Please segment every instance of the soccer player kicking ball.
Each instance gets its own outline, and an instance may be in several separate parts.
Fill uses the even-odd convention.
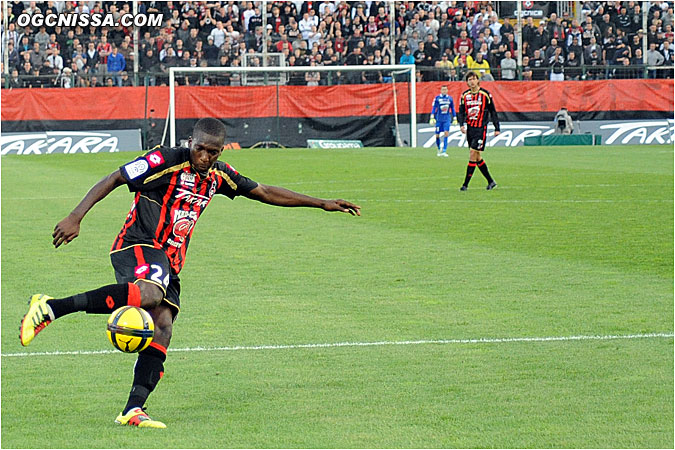
[[[436,125],[435,130],[437,150],[437,156],[448,157],[447,150],[447,142],[451,121],[454,126],[458,124],[455,112],[453,98],[447,94],[448,90],[447,86],[442,86],[440,95],[436,96],[433,104],[430,119],[430,125]],[[441,134],[444,135],[441,142]]]
[[[460,130],[467,135],[467,142],[470,148],[470,154],[469,161],[464,182],[460,189],[465,192],[477,165],[488,182],[486,190],[493,190],[497,185],[489,173],[486,163],[482,158],[482,152],[485,148],[485,142],[487,133],[488,111],[495,128],[494,136],[500,135],[500,127],[497,114],[491,94],[480,86],[478,75],[474,71],[469,71],[466,76],[466,81],[470,89],[462,93],[458,113],[459,121],[461,125]]]
[[[187,248],[196,222],[215,194],[221,194],[233,199],[239,195],[268,204],[287,207],[309,207],[360,215],[360,207],[344,200],[326,200],[304,195],[282,188],[257,183],[239,173],[226,163],[218,161],[223,149],[226,132],[223,122],[212,118],[198,120],[187,148],[157,148],[119,168],[93,186],[73,211],[56,225],[53,235],[54,247],[69,243],[79,235],[80,223],[90,209],[119,186],[126,185],[134,195],[134,201],[121,231],[113,243],[110,255],[117,283],[61,299],[38,294],[32,296],[27,313],[21,322],[20,335],[21,344],[27,347],[39,332],[59,317],[79,311],[95,314],[109,314],[121,306],[130,305],[145,308],[151,315],[155,324],[155,336],[149,347],[139,353],[135,366],[131,391],[126,405],[114,422],[124,425],[165,429],[164,423],[152,419],[143,411],[144,404],[164,373],[164,364],[172,333],[172,325],[180,309],[180,281],[178,275],[184,263]]]

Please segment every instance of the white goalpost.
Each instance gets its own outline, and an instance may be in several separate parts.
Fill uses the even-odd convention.
[[[213,76],[223,76],[230,80],[230,75],[244,89],[248,86],[279,86],[304,83],[305,73],[317,73],[329,80],[340,80],[325,86],[344,85],[354,85],[353,80],[357,78],[356,84],[366,90],[370,86],[389,84],[391,88],[389,95],[393,105],[389,105],[394,117],[395,145],[403,146],[400,129],[399,112],[405,109],[398,103],[407,99],[409,116],[409,145],[413,148],[417,146],[416,75],[415,65],[363,65],[361,66],[310,66],[276,67],[272,66],[260,67],[171,67],[168,72],[169,98],[169,109],[162,139],[163,144],[168,134],[170,147],[176,146],[178,141],[177,130],[177,117],[176,110],[181,107],[181,102],[177,98],[176,85],[189,77],[196,77],[200,80]],[[373,73],[380,78],[370,84],[361,84],[360,78]],[[396,86],[408,82],[408,89],[403,91],[403,99],[400,91],[397,97]],[[301,83],[292,82],[293,77],[300,77]],[[197,80],[194,85],[199,86],[206,85]],[[351,98],[350,101],[358,101],[358,98]],[[351,139],[348,135],[342,139]]]

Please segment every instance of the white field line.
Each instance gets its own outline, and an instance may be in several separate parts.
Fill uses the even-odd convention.
[[[483,200],[475,199],[360,199],[357,201],[364,202],[391,203],[527,203],[546,204],[569,203],[577,204],[578,203],[639,203],[674,203],[675,199],[628,199],[624,200],[602,199],[552,199],[548,200],[544,199],[487,199]]]
[[[545,337],[496,338],[458,339],[432,340],[385,341],[371,342],[347,342],[279,345],[243,346],[209,347],[168,348],[168,352],[215,352],[303,349],[351,347],[369,347],[386,346],[419,345],[484,344],[548,342],[587,341],[674,338],[674,333],[649,333],[645,334],[615,335],[588,335]],[[112,350],[80,351],[30,352],[20,353],[4,353],[0,355],[4,358],[38,356],[59,356],[84,355],[117,354],[121,352]]]

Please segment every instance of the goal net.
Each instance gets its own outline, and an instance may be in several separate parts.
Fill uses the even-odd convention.
[[[222,120],[227,128],[229,144],[243,147],[264,146],[307,147],[310,141],[361,141],[364,146],[416,146],[415,69],[413,65],[305,66],[284,66],[283,58],[276,54],[267,54],[268,64],[280,64],[274,67],[261,67],[263,55],[250,53],[243,60],[244,67],[172,67],[169,71],[169,111],[162,141],[172,146],[178,145],[188,138],[196,121],[204,117],[214,117]]]

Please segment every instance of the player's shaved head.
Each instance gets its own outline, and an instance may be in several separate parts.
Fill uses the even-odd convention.
[[[226,129],[224,124],[220,120],[212,118],[203,118],[198,121],[195,126],[193,130],[193,134],[196,140],[198,135],[202,134],[212,136],[220,140],[224,141],[226,136]]]

